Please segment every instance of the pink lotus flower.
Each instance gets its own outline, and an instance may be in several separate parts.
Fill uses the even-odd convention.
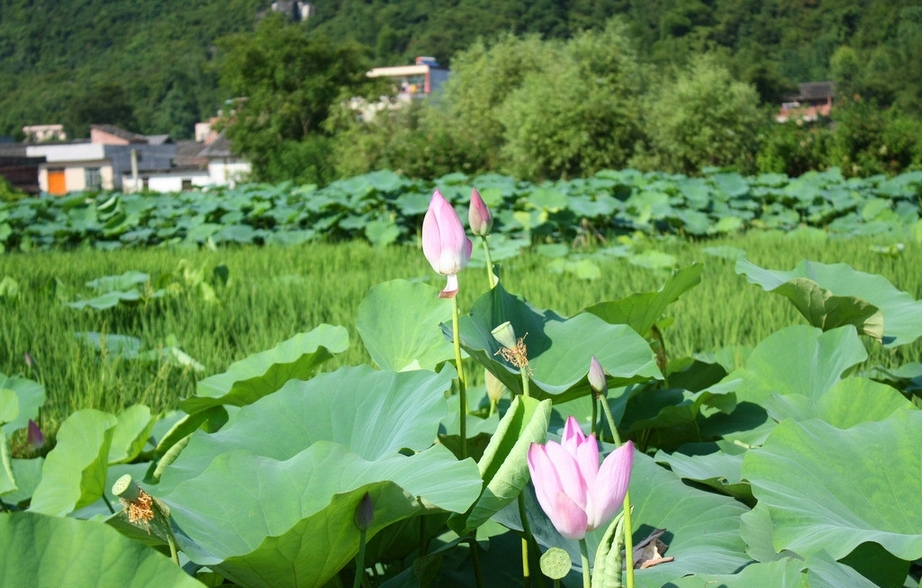
[[[598,446],[594,435],[585,436],[574,417],[570,416],[564,428],[562,443],[550,441],[545,445],[531,444],[527,457],[529,470],[535,487],[538,502],[558,531],[566,538],[580,540],[584,538],[586,533],[608,523],[618,511],[622,504],[628,488],[633,460],[633,444],[629,441],[608,455],[600,467]]]
[[[493,224],[493,219],[492,214],[475,187],[472,191],[471,202],[469,210],[469,225],[473,234],[479,236],[485,236],[489,234]]]
[[[422,230],[422,245],[424,254],[434,270],[448,278],[446,288],[440,292],[440,298],[452,298],[457,294],[458,288],[457,274],[466,266],[470,259],[472,251],[472,242],[466,236],[462,223],[450,203],[436,190],[433,195],[427,212],[424,218]]]

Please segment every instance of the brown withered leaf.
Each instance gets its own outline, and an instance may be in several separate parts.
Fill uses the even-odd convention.
[[[663,557],[669,546],[663,542],[660,538],[666,531],[666,529],[656,529],[635,546],[633,552],[634,569],[646,569],[664,563],[674,561],[674,557]]]

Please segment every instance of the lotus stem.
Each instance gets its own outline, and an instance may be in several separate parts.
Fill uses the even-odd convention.
[[[460,450],[462,459],[467,458],[466,428],[467,405],[466,394],[466,388],[462,363],[459,329],[459,311],[458,307],[457,296],[452,298],[452,318],[453,340],[456,366],[458,378],[460,411],[460,433],[461,441]]]
[[[488,274],[488,279],[489,287],[492,291],[496,284],[496,279],[493,268],[490,251],[486,236],[481,236],[481,240],[485,254],[487,272]]]
[[[632,534],[633,532],[630,493],[629,489],[625,495],[623,504],[624,518],[624,539],[626,562],[626,572],[625,576],[626,580],[625,584],[627,588],[634,588],[634,573],[633,540]],[[607,401],[607,398],[603,397],[601,403],[604,412],[616,446],[621,446],[621,440],[610,408]]]
[[[362,580],[364,576],[364,567],[366,536],[366,530],[360,530],[360,543],[358,552],[356,556],[356,571],[353,583],[353,588],[358,588],[362,584]]]
[[[583,588],[591,588],[591,580],[589,559],[588,552],[588,547],[584,537],[579,542],[581,556],[583,580]]]
[[[522,550],[522,560],[523,582],[525,588],[529,588],[531,584],[530,570],[528,556],[528,548],[529,538],[531,537],[530,526],[527,520],[524,498],[524,490],[517,497],[518,507],[524,535],[521,546]]]

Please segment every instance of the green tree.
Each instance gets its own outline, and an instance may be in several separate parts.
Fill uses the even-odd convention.
[[[764,119],[758,105],[758,94],[752,86],[734,79],[729,70],[722,66],[711,56],[696,56],[687,66],[651,88],[644,102],[647,110],[644,125],[649,142],[648,152],[636,158],[633,164],[643,168],[653,167],[679,173],[694,174],[709,166],[732,167],[743,173],[753,170],[757,145],[757,132]]]
[[[625,167],[640,136],[639,126],[641,82],[639,64],[621,22],[611,21],[604,31],[583,33],[566,44],[554,43],[555,57],[546,64],[544,69],[530,72],[518,89],[511,93],[498,110],[505,125],[504,142],[502,149],[504,170],[516,176],[536,180],[589,175],[601,169]]]
[[[368,68],[365,48],[354,43],[334,44],[324,35],[308,33],[305,27],[290,23],[280,15],[270,15],[260,22],[254,33],[231,35],[220,40],[219,46],[225,52],[220,61],[219,73],[222,87],[235,98],[232,107],[225,115],[226,132],[236,151],[252,162],[255,178],[268,181],[294,180],[305,182],[323,182],[328,180],[319,170],[328,168],[323,165],[302,165],[297,154],[307,155],[316,163],[330,147],[322,126],[334,104],[352,93],[358,94],[368,81],[364,74]],[[306,143],[298,147],[286,143]]]

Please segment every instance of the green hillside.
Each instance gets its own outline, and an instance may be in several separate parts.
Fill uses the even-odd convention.
[[[512,0],[316,0],[316,12],[303,27],[325,35],[336,44],[352,39],[368,46],[369,62],[384,65],[408,63],[415,55],[432,55],[449,65],[454,54],[480,39],[489,42],[505,32],[541,34],[545,39],[567,39],[584,29],[600,29],[615,14],[624,21],[641,60],[654,68],[687,61],[694,53],[716,52],[739,80],[754,84],[763,102],[775,103],[798,83],[851,75],[865,98],[915,115],[922,114],[922,70],[916,66],[922,53],[922,7],[911,0]],[[63,122],[74,136],[85,135],[90,122],[117,124],[140,133],[168,133],[179,138],[191,136],[193,122],[212,116],[229,92],[221,92],[215,62],[222,56],[216,40],[231,33],[253,32],[259,11],[267,10],[267,0],[202,0],[197,2],[120,0],[72,0],[46,1],[0,0],[0,134],[16,134],[23,124]]]

